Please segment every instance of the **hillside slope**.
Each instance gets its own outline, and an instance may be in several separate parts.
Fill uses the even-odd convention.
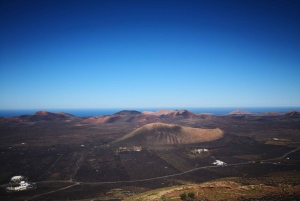
[[[113,146],[130,146],[139,145],[151,147],[155,146],[168,145],[173,145],[190,144],[211,141],[216,140],[223,137],[224,133],[220,128],[212,129],[205,129],[195,128],[177,125],[173,124],[155,123],[151,123],[141,127],[137,129],[117,140],[113,142]]]

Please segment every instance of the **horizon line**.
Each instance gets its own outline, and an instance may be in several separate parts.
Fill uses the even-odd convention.
[[[176,108],[178,109],[197,108],[201,109],[202,108],[243,108],[290,108],[294,107],[296,108],[300,108],[300,104],[299,106],[205,106],[183,107],[171,107],[173,106],[167,107],[103,107],[85,108],[80,107],[76,108],[49,108],[45,107],[41,108],[0,108],[0,110],[62,110],[60,109],[69,110],[100,110],[98,109],[105,110],[109,110],[114,109],[112,110],[121,109],[125,110],[128,109],[172,109]]]

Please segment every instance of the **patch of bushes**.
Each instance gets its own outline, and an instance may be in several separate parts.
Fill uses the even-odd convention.
[[[181,200],[186,200],[187,198],[186,192],[185,192],[181,194],[180,195]]]
[[[185,192],[181,194],[180,195],[181,200],[187,200],[189,198],[193,199],[195,197],[195,193],[193,192],[189,192],[187,193]]]
[[[188,195],[189,198],[194,198],[195,197],[195,193],[193,192],[189,192]]]

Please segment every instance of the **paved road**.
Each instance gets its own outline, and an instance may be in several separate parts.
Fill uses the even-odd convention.
[[[52,191],[45,193],[37,195],[28,199],[28,200],[32,200],[38,197],[49,194],[63,190],[70,188],[76,185],[80,185],[77,183],[74,184],[66,187],[65,187]]]
[[[56,192],[70,188],[76,185],[85,184],[95,185],[100,184],[107,184],[126,183],[130,183],[137,182],[154,180],[171,177],[177,176],[185,174],[202,169],[211,168],[220,168],[225,166],[217,166],[213,165],[215,166],[206,166],[197,168],[187,171],[180,173],[169,175],[158,177],[146,179],[137,180],[125,181],[104,182],[79,182],[67,180],[59,180],[45,181],[35,182],[38,183],[51,183],[55,182],[66,183],[71,183],[73,184],[56,190],[41,194],[35,196],[28,199],[28,200],[32,200],[39,197]],[[264,160],[260,160],[264,162],[276,160],[285,158],[285,157],[294,152],[298,151],[300,148],[300,147],[297,148],[287,153],[280,157],[271,159]],[[237,163],[225,165],[227,166],[231,166],[244,165],[248,164],[253,163],[252,161],[248,161],[248,162]]]
[[[287,153],[280,157],[272,159],[262,160],[264,162],[276,160],[282,159],[286,157],[290,154],[299,150],[300,148],[300,147],[297,148]]]
[[[175,174],[162,176],[158,177],[151,178],[145,179],[136,180],[124,181],[120,181],[102,182],[82,182],[78,181],[60,180],[54,180],[35,182],[38,183],[51,183],[56,182],[67,183],[86,184],[108,184],[125,183],[129,183],[145,181],[157,180],[158,179],[167,178],[181,175],[185,174],[202,169],[213,168],[220,168],[225,166],[218,166],[214,165],[212,166],[206,166],[193,169],[183,172]],[[280,157],[271,159],[262,160],[260,161],[265,162],[272,161],[282,159],[289,155],[290,154],[299,150],[300,148],[300,147],[297,148],[287,153]],[[225,165],[227,166],[233,166],[244,165],[253,163],[253,161],[247,161],[249,162],[245,162],[230,164]]]

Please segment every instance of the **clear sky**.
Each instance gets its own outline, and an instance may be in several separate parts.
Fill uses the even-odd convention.
[[[169,107],[240,107],[275,106],[300,106],[300,1],[276,0],[242,0],[228,0],[224,1],[198,0],[193,1],[185,0],[150,0],[126,0],[122,1],[110,0],[83,1],[53,0],[46,1],[40,0],[34,1],[9,0],[1,1],[0,20],[0,109],[70,108],[114,108]]]

